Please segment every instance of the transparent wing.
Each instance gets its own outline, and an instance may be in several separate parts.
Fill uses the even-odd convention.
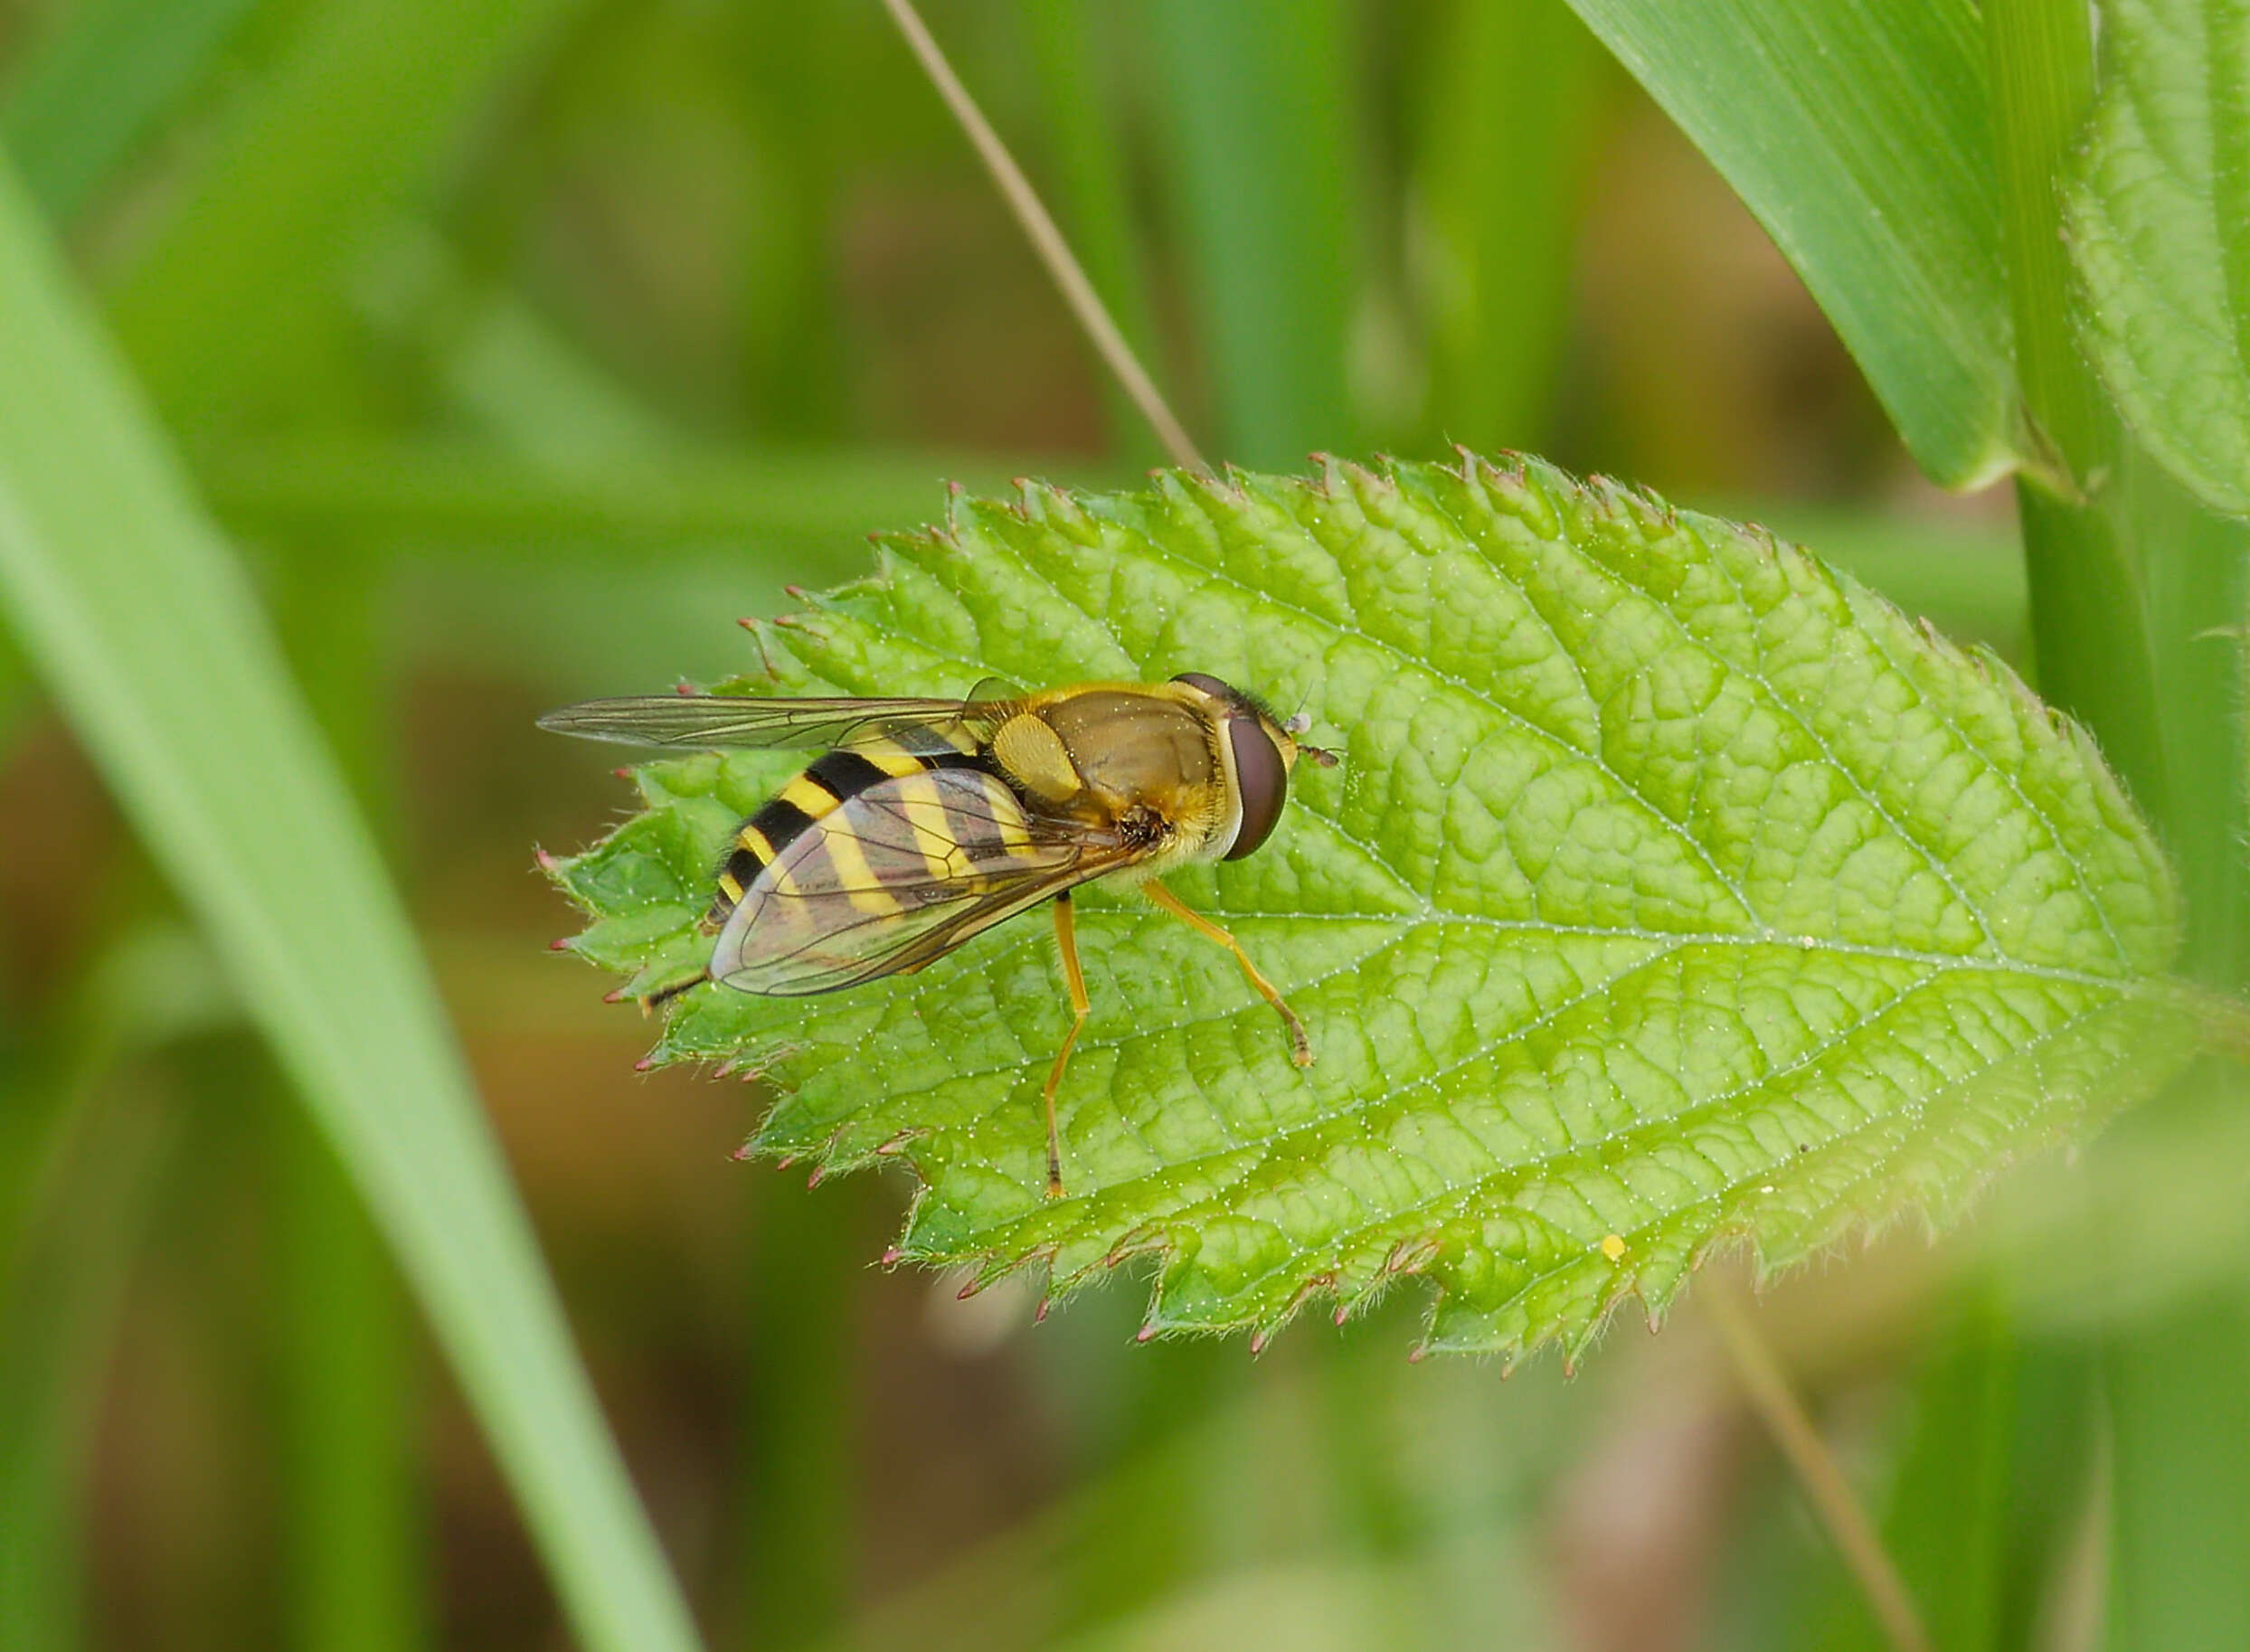
[[[1139,854],[1112,837],[1037,819],[997,778],[972,769],[941,769],[886,780],[856,795],[796,836],[746,892],[717,939],[710,968],[713,978],[742,990],[771,996],[803,996],[835,990],[926,964],[980,932],[1054,894],[1129,864]]]
[[[957,724],[985,726],[1004,718],[1009,701],[932,698],[763,698],[748,696],[675,694],[625,697],[586,702],[548,713],[537,721],[544,729],[586,738],[682,750],[793,748],[833,749],[911,729]]]

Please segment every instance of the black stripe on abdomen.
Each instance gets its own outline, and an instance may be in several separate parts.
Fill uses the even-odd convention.
[[[813,817],[794,804],[778,797],[768,801],[739,828],[716,873],[717,892],[704,918],[702,927],[709,931],[720,928],[768,864],[811,824]]]
[[[840,804],[889,778],[884,769],[865,758],[846,749],[827,751],[808,767],[805,773],[833,795]]]
[[[792,802],[778,797],[765,803],[751,818],[747,824],[760,833],[777,856],[798,836],[811,826],[814,817]],[[742,852],[750,854],[746,845]]]

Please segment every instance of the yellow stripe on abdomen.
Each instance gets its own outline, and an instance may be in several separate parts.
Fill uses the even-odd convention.
[[[954,828],[950,823],[939,785],[925,773],[922,778],[903,779],[896,789],[902,813],[914,834],[915,842],[930,877],[936,882],[967,873],[966,861],[955,849]]]
[[[902,902],[881,887],[861,844],[846,829],[822,831],[801,857],[800,867],[808,883],[817,885],[827,883],[814,872],[818,862],[825,857],[832,870],[835,889],[845,894],[855,911],[879,916],[892,915],[904,909]]]
[[[853,748],[854,753],[892,778],[904,778],[928,769],[931,766],[930,758],[918,755],[895,741],[879,738]]]
[[[800,773],[788,783],[778,795],[777,800],[793,807],[809,820],[818,820],[834,810],[838,805],[839,798],[808,773]]]

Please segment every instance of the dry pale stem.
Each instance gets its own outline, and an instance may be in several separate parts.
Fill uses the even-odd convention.
[[[1864,1592],[1879,1624],[1897,1652],[1933,1652],[1914,1603],[1841,1470],[1803,1409],[1779,1364],[1733,1290],[1715,1279],[1702,1297],[1720,1331],[1745,1394],[1791,1468],[1818,1516]]]
[[[1125,339],[1038,196],[951,68],[910,0],[886,0],[886,5],[912,50],[969,137],[1000,191],[1091,341],[1177,465],[1208,474],[1210,469]]]

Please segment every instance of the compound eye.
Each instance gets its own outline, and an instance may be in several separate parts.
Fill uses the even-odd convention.
[[[1230,703],[1237,702],[1240,697],[1235,690],[1215,677],[1205,674],[1183,672],[1170,680],[1196,687],[1206,694]]]
[[[1241,821],[1234,842],[1224,858],[1231,860],[1245,857],[1261,846],[1277,825],[1286,799],[1288,769],[1279,750],[1254,717],[1236,717],[1227,722],[1241,801]]]

